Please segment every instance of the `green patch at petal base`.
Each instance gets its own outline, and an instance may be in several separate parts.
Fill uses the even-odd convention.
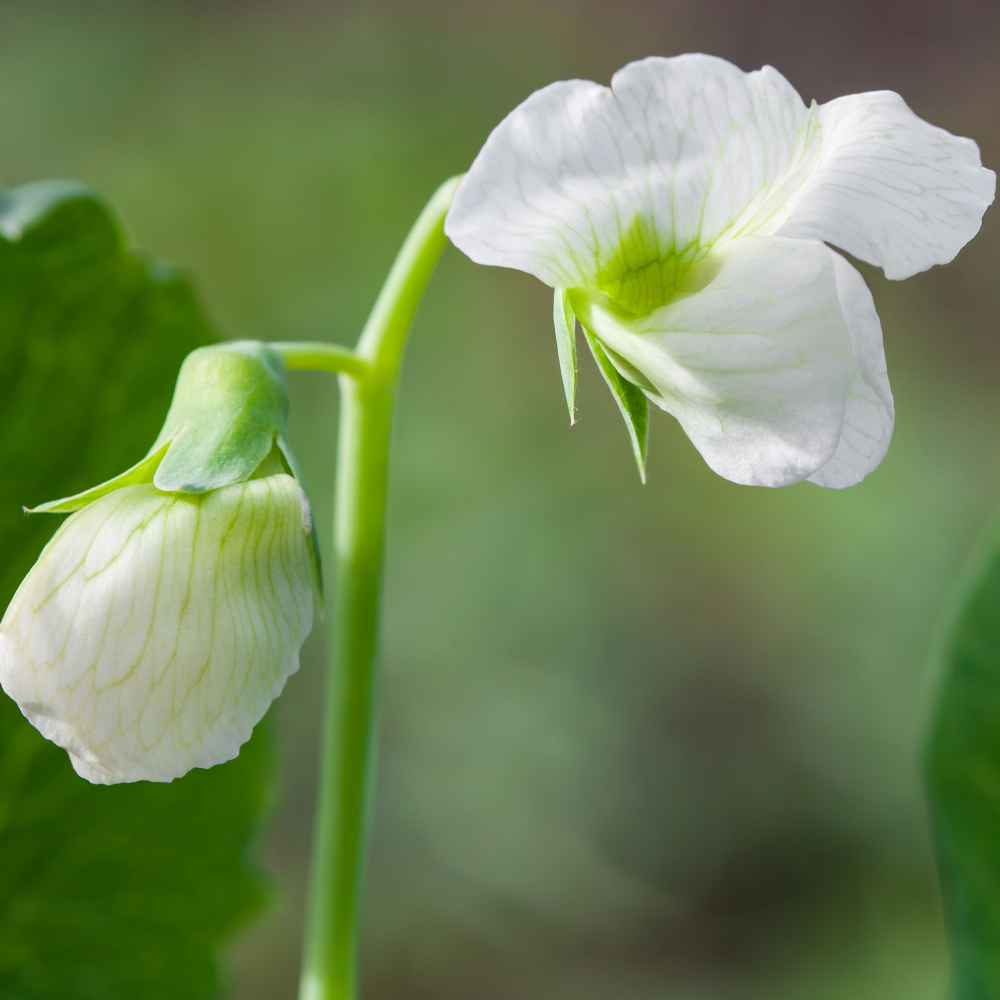
[[[636,216],[625,232],[617,248],[602,263],[595,277],[596,288],[618,306],[635,315],[643,315],[666,304],[679,295],[697,290],[691,287],[696,265],[710,252],[712,246],[693,242],[681,248],[662,246],[654,225],[642,216]]]

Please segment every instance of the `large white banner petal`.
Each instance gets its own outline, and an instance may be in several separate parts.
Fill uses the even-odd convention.
[[[554,287],[599,287],[635,313],[663,303],[671,294],[673,280],[721,238],[773,223],[809,162],[815,138],[815,118],[789,83],[772,67],[748,73],[723,60],[701,54],[650,59],[627,65],[614,76],[610,88],[587,81],[561,81],[534,93],[494,129],[458,190],[445,227],[451,240],[476,262],[522,269]]]

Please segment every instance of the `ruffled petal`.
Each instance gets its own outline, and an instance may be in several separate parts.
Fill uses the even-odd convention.
[[[676,417],[709,466],[723,477],[740,484],[778,487],[804,480],[831,461],[840,440],[847,396],[856,369],[849,332],[838,295],[834,255],[821,243],[761,237],[737,241],[703,264],[705,283],[703,288],[640,319],[630,318],[602,303],[582,297],[575,304],[579,317],[611,351],[625,375],[639,381],[656,404]]]
[[[887,372],[881,324],[870,292],[860,274],[843,258],[830,251],[834,263],[838,294],[850,335],[855,362],[855,370],[848,392],[840,439],[832,458],[810,477],[809,481],[828,488],[845,488],[857,484],[879,465],[887,452],[894,428],[894,405]]]
[[[127,486],[93,502],[64,522],[18,590],[0,625],[0,684],[42,734],[67,750],[76,771],[91,782],[106,784],[139,780],[169,781],[196,767],[207,767],[232,759],[298,665],[300,647],[311,628],[316,595],[305,497],[293,477],[280,474],[226,487],[197,497],[162,493],[149,484]]]
[[[615,75],[610,88],[586,81],[558,82],[533,94],[494,130],[459,188],[445,227],[449,238],[474,261],[526,270],[553,287],[599,289],[631,312],[639,313],[667,302],[687,270],[722,238],[780,224],[780,213],[809,166],[815,145],[816,119],[789,83],[770,66],[748,74],[724,60],[700,54],[650,59],[628,65]]]
[[[974,140],[958,137],[926,122],[913,113],[899,95],[891,92],[872,92],[840,98],[820,107],[821,151],[814,168],[793,202],[787,221],[777,229],[778,235],[827,241],[869,263],[882,267],[890,279],[901,279],[950,260],[978,232],[984,212],[995,198],[996,174],[981,165],[979,150]]]

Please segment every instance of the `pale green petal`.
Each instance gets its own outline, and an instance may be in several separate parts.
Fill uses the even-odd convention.
[[[723,477],[744,485],[781,486],[807,479],[831,459],[840,440],[848,393],[856,370],[850,335],[838,296],[833,253],[822,244],[776,238],[751,238],[737,242],[705,263],[708,279],[702,289],[639,319],[629,317],[600,302],[573,299],[581,322],[626,363],[623,374],[636,370],[654,403],[675,416],[710,466]]]
[[[98,499],[65,521],[22,584],[0,624],[0,684],[42,734],[67,749],[76,772],[95,783],[175,779],[195,767],[208,767],[233,758],[298,664],[300,648],[313,623],[315,588],[305,497],[293,477],[281,474],[229,486],[201,496],[162,493],[150,485],[130,485]]]

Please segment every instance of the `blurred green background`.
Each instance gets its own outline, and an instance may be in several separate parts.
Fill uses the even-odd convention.
[[[380,768],[365,931],[366,998],[725,1000],[943,998],[948,961],[915,757],[932,686],[926,665],[937,619],[998,494],[1000,226],[988,215],[982,236],[951,265],[897,285],[866,269],[882,317],[897,408],[897,436],[884,466],[853,491],[744,489],[713,476],[669,417],[654,416],[649,486],[639,487],[620,419],[591,367],[584,366],[578,427],[567,428],[545,288],[522,274],[477,268],[450,250],[413,331],[395,444],[380,727]],[[466,167],[494,123],[535,88],[562,77],[607,78],[635,57],[701,49],[750,67],[774,63],[809,100],[883,87],[900,91],[921,116],[980,142],[986,164],[1000,165],[1000,7],[986,4],[675,0],[654,3],[328,4],[0,4],[2,184],[52,176],[80,178],[111,200],[138,246],[191,270],[213,319],[232,338],[353,340],[404,232],[438,181]],[[278,905],[234,947],[233,994],[242,1000],[294,996],[310,830],[324,642],[317,633],[277,710],[284,778],[263,847],[279,890]],[[336,419],[336,385],[315,375],[295,377],[292,432],[321,523],[329,522]]]

